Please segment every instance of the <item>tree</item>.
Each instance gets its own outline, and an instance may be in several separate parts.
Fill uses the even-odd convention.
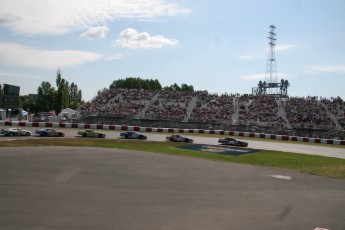
[[[194,92],[194,87],[191,85],[183,84],[180,86],[175,83],[174,84],[168,87],[164,87],[164,90],[171,91],[181,91],[190,92]]]
[[[67,108],[76,109],[81,106],[82,100],[82,94],[81,90],[79,90],[77,85],[73,81],[70,85],[69,82],[63,78],[62,77],[61,71],[59,68],[57,71],[56,83],[57,85],[57,97],[56,101],[55,106],[56,113],[60,113],[63,108]]]
[[[76,109],[81,105],[82,99],[82,94],[81,90],[79,90],[77,85],[72,82],[70,86],[69,87],[69,94],[68,107],[72,109]]]
[[[62,78],[60,69],[57,70],[56,79],[57,91],[55,103],[55,110],[56,114],[60,113],[62,109],[63,108],[67,108],[69,104],[69,82]]]
[[[38,88],[37,93],[38,93],[37,104],[39,105],[40,111],[49,111],[54,109],[54,105],[56,93],[54,86],[53,88],[50,83],[44,80]]]
[[[82,104],[82,92],[78,88],[78,87],[74,82],[70,86],[68,81],[63,78],[62,77],[61,71],[59,67],[56,74],[56,82],[57,90],[48,82],[43,81],[38,89],[37,111],[44,111],[55,110],[56,114],[60,113],[63,108],[67,108],[76,109]]]
[[[38,111],[39,108],[37,102],[34,98],[34,97],[27,95],[23,96],[20,96],[20,108],[21,108],[29,112],[34,112]]]
[[[157,79],[154,80],[150,79],[143,79],[139,78],[129,77],[130,78],[123,79],[119,79],[112,82],[112,84],[108,87],[111,89],[121,88],[126,89],[139,89],[156,90],[160,90],[163,88]]]
[[[181,87],[181,91],[190,92],[194,92],[194,89],[192,85],[182,84]]]

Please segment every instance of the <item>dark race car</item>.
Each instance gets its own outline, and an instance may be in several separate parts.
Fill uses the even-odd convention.
[[[128,132],[124,132],[120,133],[120,138],[129,139],[137,139],[146,140],[147,138],[147,136],[143,134],[135,132],[136,131],[126,131]]]
[[[167,141],[176,142],[184,142],[193,143],[194,140],[188,137],[182,136],[183,135],[173,134],[175,135],[167,136],[166,139]]]
[[[49,132],[49,130],[54,130],[51,128],[42,128],[44,129],[39,129],[35,130],[35,135],[39,135],[40,137],[41,133],[45,132]]]
[[[63,132],[54,130],[55,129],[47,129],[43,130],[42,132],[42,129],[39,135],[43,137],[63,137],[66,135]]]
[[[248,146],[248,142],[236,139],[234,138],[228,137],[226,138],[220,138],[218,141],[218,143],[220,143],[224,145],[228,145],[237,146],[247,147]]]

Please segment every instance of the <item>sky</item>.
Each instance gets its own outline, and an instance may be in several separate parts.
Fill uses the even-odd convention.
[[[229,93],[250,94],[259,81],[264,81],[269,53],[268,38],[271,24],[276,27],[276,46],[274,47],[278,83],[282,79],[289,81],[288,95],[294,97],[313,96],[345,98],[345,0],[220,0],[214,1],[202,0],[28,0],[0,0],[0,84],[8,84],[20,86],[20,95],[36,94],[38,88],[43,81],[48,81],[56,88],[56,73],[59,68],[63,78],[70,83],[75,83],[82,92],[83,100],[88,101],[95,97],[98,91],[109,87],[113,81],[130,77],[139,77],[143,79],[158,79],[162,86],[169,86],[175,83],[193,85],[195,90],[206,90],[211,93]]]

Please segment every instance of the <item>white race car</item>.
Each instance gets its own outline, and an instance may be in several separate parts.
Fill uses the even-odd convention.
[[[1,134],[4,134],[6,136],[30,136],[32,135],[31,131],[27,130],[24,130],[20,128],[6,128],[8,129],[3,129],[1,130]]]

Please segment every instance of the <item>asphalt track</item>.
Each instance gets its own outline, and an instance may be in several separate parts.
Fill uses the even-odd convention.
[[[329,229],[345,229],[345,181],[331,178],[295,173],[295,172],[194,158],[152,153],[105,148],[73,147],[13,147],[11,148],[0,148],[0,229],[56,229],[102,229],[106,230],[119,229],[129,230],[176,229],[214,229],[261,229],[265,230],[274,229],[315,229],[319,227]]]
[[[248,140],[249,146],[250,148],[266,150],[274,150],[279,151],[299,153],[313,155],[317,155],[331,157],[341,158],[345,159],[345,147],[339,147],[319,145],[318,144],[308,145],[302,143],[298,143],[277,141],[264,141],[253,138],[253,139]],[[202,144],[217,145],[218,138],[216,137],[191,136],[194,140],[194,144]],[[148,136],[148,140],[155,141],[165,141],[165,136],[172,134],[170,133],[144,133]],[[55,129],[65,132],[65,138],[72,138],[76,137],[77,131],[81,129],[72,129],[68,128],[60,129]],[[106,138],[116,139],[119,138],[119,131],[101,130],[98,131],[106,133]],[[35,138],[39,138],[34,136],[30,137],[7,137],[3,136],[0,136],[0,140],[18,139]],[[22,127],[25,129],[32,131],[33,135],[37,127]],[[0,128],[4,128],[4,126],[0,126]],[[189,134],[181,134],[187,136]]]

